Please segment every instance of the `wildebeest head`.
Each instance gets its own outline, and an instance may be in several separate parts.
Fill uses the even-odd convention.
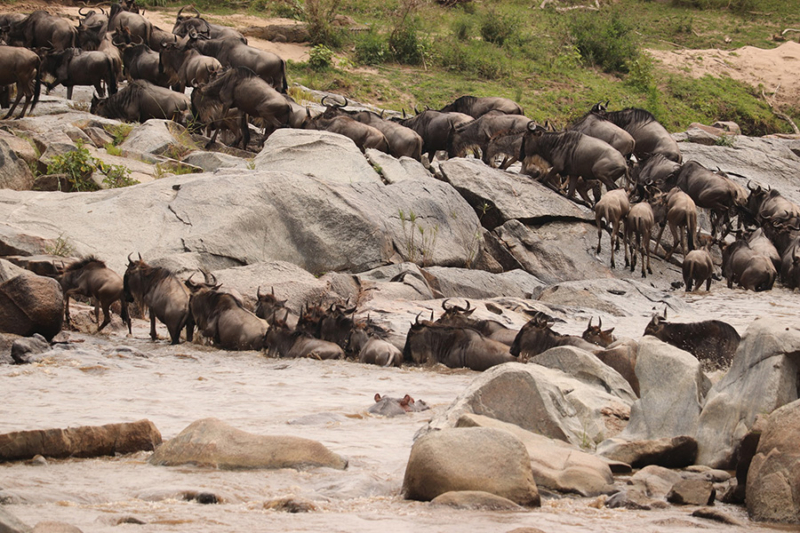
[[[582,338],[588,342],[604,347],[607,347],[616,340],[613,335],[614,327],[607,330],[602,330],[602,318],[600,318],[597,326],[592,326],[592,318],[590,318],[587,328],[582,334]]]
[[[259,286],[257,292],[257,303],[255,311],[256,316],[265,320],[267,320],[271,325],[278,311],[289,313],[286,306],[287,300],[280,300],[275,296],[274,287],[272,287],[271,292],[262,294]]]
[[[101,6],[99,12],[92,10],[85,12],[82,6],[78,12],[84,18],[79,22],[78,31],[78,43],[81,49],[86,50],[96,50],[99,46],[107,30],[109,18]]]
[[[653,315],[645,330],[643,335],[650,335],[658,337],[660,333],[663,329],[667,319],[667,307],[665,306],[663,313],[661,315],[657,313]]]
[[[211,29],[207,21],[201,17],[200,12],[192,5],[190,6],[183,6],[176,15],[176,20],[172,32],[177,35],[183,37],[187,35],[193,31],[199,34],[203,34],[209,37]],[[194,11],[196,15],[182,15],[183,10],[187,8],[187,7]]]

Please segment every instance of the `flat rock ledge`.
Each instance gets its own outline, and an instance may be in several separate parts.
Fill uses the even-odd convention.
[[[303,438],[288,436],[265,436],[252,434],[235,428],[215,418],[208,418],[193,422],[177,436],[156,449],[149,462],[154,465],[171,466],[190,464],[226,469],[276,469],[285,468],[304,469],[316,467],[326,467],[343,470],[347,467],[349,461],[332,452],[319,442]]]
[[[54,458],[112,456],[116,454],[125,454],[140,451],[151,451],[162,442],[161,434],[151,421],[145,419],[131,423],[122,423],[99,426],[84,426],[75,428],[19,431],[0,435],[0,462],[27,460],[37,455]]]

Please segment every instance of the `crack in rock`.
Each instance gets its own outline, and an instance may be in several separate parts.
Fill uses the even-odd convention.
[[[179,215],[171,205],[169,205],[168,208],[175,216],[175,217],[185,225],[192,226],[192,223],[185,220]]]

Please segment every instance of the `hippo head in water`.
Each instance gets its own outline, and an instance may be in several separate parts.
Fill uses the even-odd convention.
[[[369,413],[378,415],[391,417],[396,416],[403,415],[409,412],[414,412],[428,410],[428,406],[423,400],[415,401],[411,396],[407,394],[401,399],[384,396],[376,393],[374,399],[376,403],[368,409]]]

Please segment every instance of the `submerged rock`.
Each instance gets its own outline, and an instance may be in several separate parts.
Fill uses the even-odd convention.
[[[458,509],[500,511],[522,511],[524,508],[508,499],[497,495],[482,491],[468,491],[452,491],[442,494],[431,500],[431,505],[436,505],[452,507]]]

